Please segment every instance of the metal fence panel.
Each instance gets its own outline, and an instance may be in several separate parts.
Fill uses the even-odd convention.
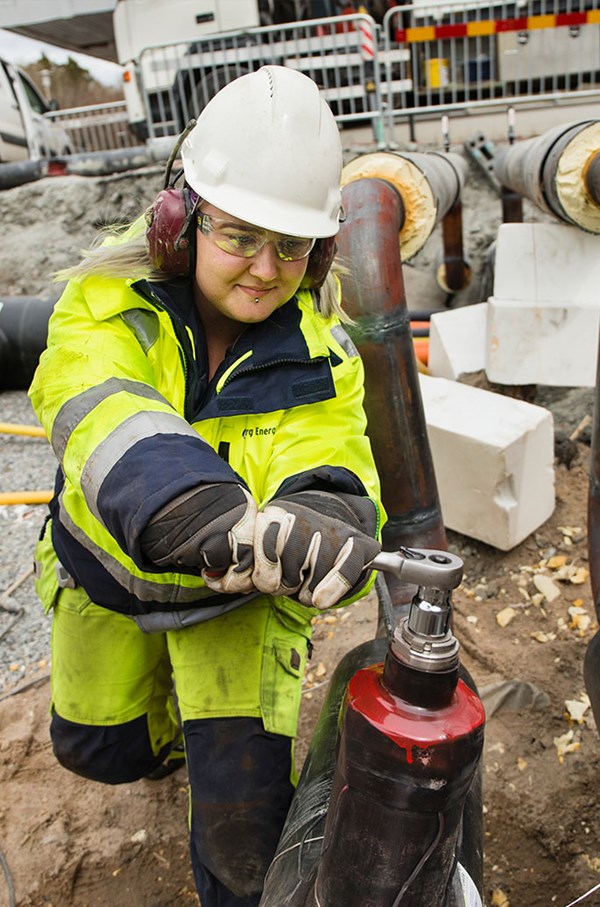
[[[370,16],[356,14],[251,29],[240,32],[209,36],[198,41],[145,48],[140,57],[137,75],[143,91],[151,138],[179,134],[191,117],[196,117],[219,89],[235,78],[267,64],[285,65],[304,72],[316,82],[339,122],[372,121],[375,129],[380,126],[384,102],[388,103],[388,93],[405,87],[399,61],[409,57],[408,51],[395,51],[388,68],[385,95],[382,95],[380,78],[384,59],[380,44],[378,27]]]
[[[139,142],[129,128],[128,117],[125,100],[48,112],[44,116],[60,124],[68,132],[75,152],[109,151],[138,146]]]
[[[437,116],[447,112],[476,112],[534,102],[539,105],[600,98],[600,0],[501,0],[484,3],[473,0],[416,0],[411,4],[389,8],[380,27],[369,15],[356,14],[269,26],[210,36],[197,41],[149,47],[141,53],[136,70],[151,139],[178,136],[220,88],[237,77],[268,64],[288,65],[307,74],[316,82],[340,124],[371,125],[379,148],[391,147],[395,120]],[[125,101],[47,113],[69,131],[77,151],[111,150],[132,147],[139,143],[128,127]]]
[[[393,7],[387,12],[382,24],[382,39],[386,60],[408,50],[410,58],[411,87],[397,96],[387,111],[387,126],[391,127],[395,118],[408,115],[425,115],[434,112],[514,105],[533,101],[544,102],[600,97],[600,0],[502,0],[490,3],[473,2],[463,3],[440,0],[419,0],[411,5]],[[382,80],[382,92],[386,91],[387,71]]]

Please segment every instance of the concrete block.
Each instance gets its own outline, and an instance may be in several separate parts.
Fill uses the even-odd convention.
[[[493,296],[488,300],[485,372],[490,381],[502,384],[542,384],[550,386],[595,386],[600,318],[600,237],[563,224],[531,223],[527,224],[505,224],[500,227],[497,237]]]
[[[512,549],[550,517],[555,507],[554,476],[554,435],[552,414],[544,408],[488,391],[441,378],[419,375],[424,410],[445,527],[505,551]]]
[[[485,368],[485,349],[487,325],[487,303],[481,303],[433,314],[430,320],[430,336],[428,362],[428,368],[431,375],[457,381],[461,374],[479,372]]]

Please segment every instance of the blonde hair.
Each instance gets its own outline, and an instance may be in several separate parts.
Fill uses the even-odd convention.
[[[53,276],[56,281],[81,280],[93,276],[108,278],[166,280],[168,276],[156,268],[150,258],[145,233],[146,225],[145,218],[139,218],[131,224],[123,226],[116,225],[105,228],[98,233],[89,248],[80,250],[81,260],[75,265],[55,272]]]
[[[145,279],[155,281],[165,281],[170,276],[155,267],[150,257],[146,237],[146,218],[142,217],[128,225],[108,227],[99,232],[88,249],[81,249],[81,260],[75,265],[55,272],[53,276],[56,281],[81,280],[94,276],[120,279],[129,278],[134,280]],[[342,322],[351,323],[353,319],[342,309],[339,276],[348,273],[347,268],[335,261],[327,275],[320,289],[312,292],[316,312],[326,318],[336,315]]]

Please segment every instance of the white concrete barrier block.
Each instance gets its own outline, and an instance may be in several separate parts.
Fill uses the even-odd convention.
[[[431,375],[456,380],[463,374],[478,372],[485,368],[486,354],[485,349],[487,326],[487,303],[482,303],[433,314],[430,320],[430,335],[428,359],[428,368]]]
[[[485,370],[490,381],[502,384],[526,384],[539,383],[551,386],[595,386],[600,318],[600,237],[563,224],[505,224],[500,227],[496,245],[494,291],[488,302]]]
[[[555,507],[554,474],[554,435],[552,414],[544,408],[498,394],[441,378],[419,375],[424,410],[445,527],[505,551],[512,549],[550,517]]]

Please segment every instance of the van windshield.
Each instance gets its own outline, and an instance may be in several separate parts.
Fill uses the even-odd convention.
[[[29,80],[20,73],[17,74],[25,91],[30,105],[33,110],[39,114],[43,114],[48,111],[48,107]]]

